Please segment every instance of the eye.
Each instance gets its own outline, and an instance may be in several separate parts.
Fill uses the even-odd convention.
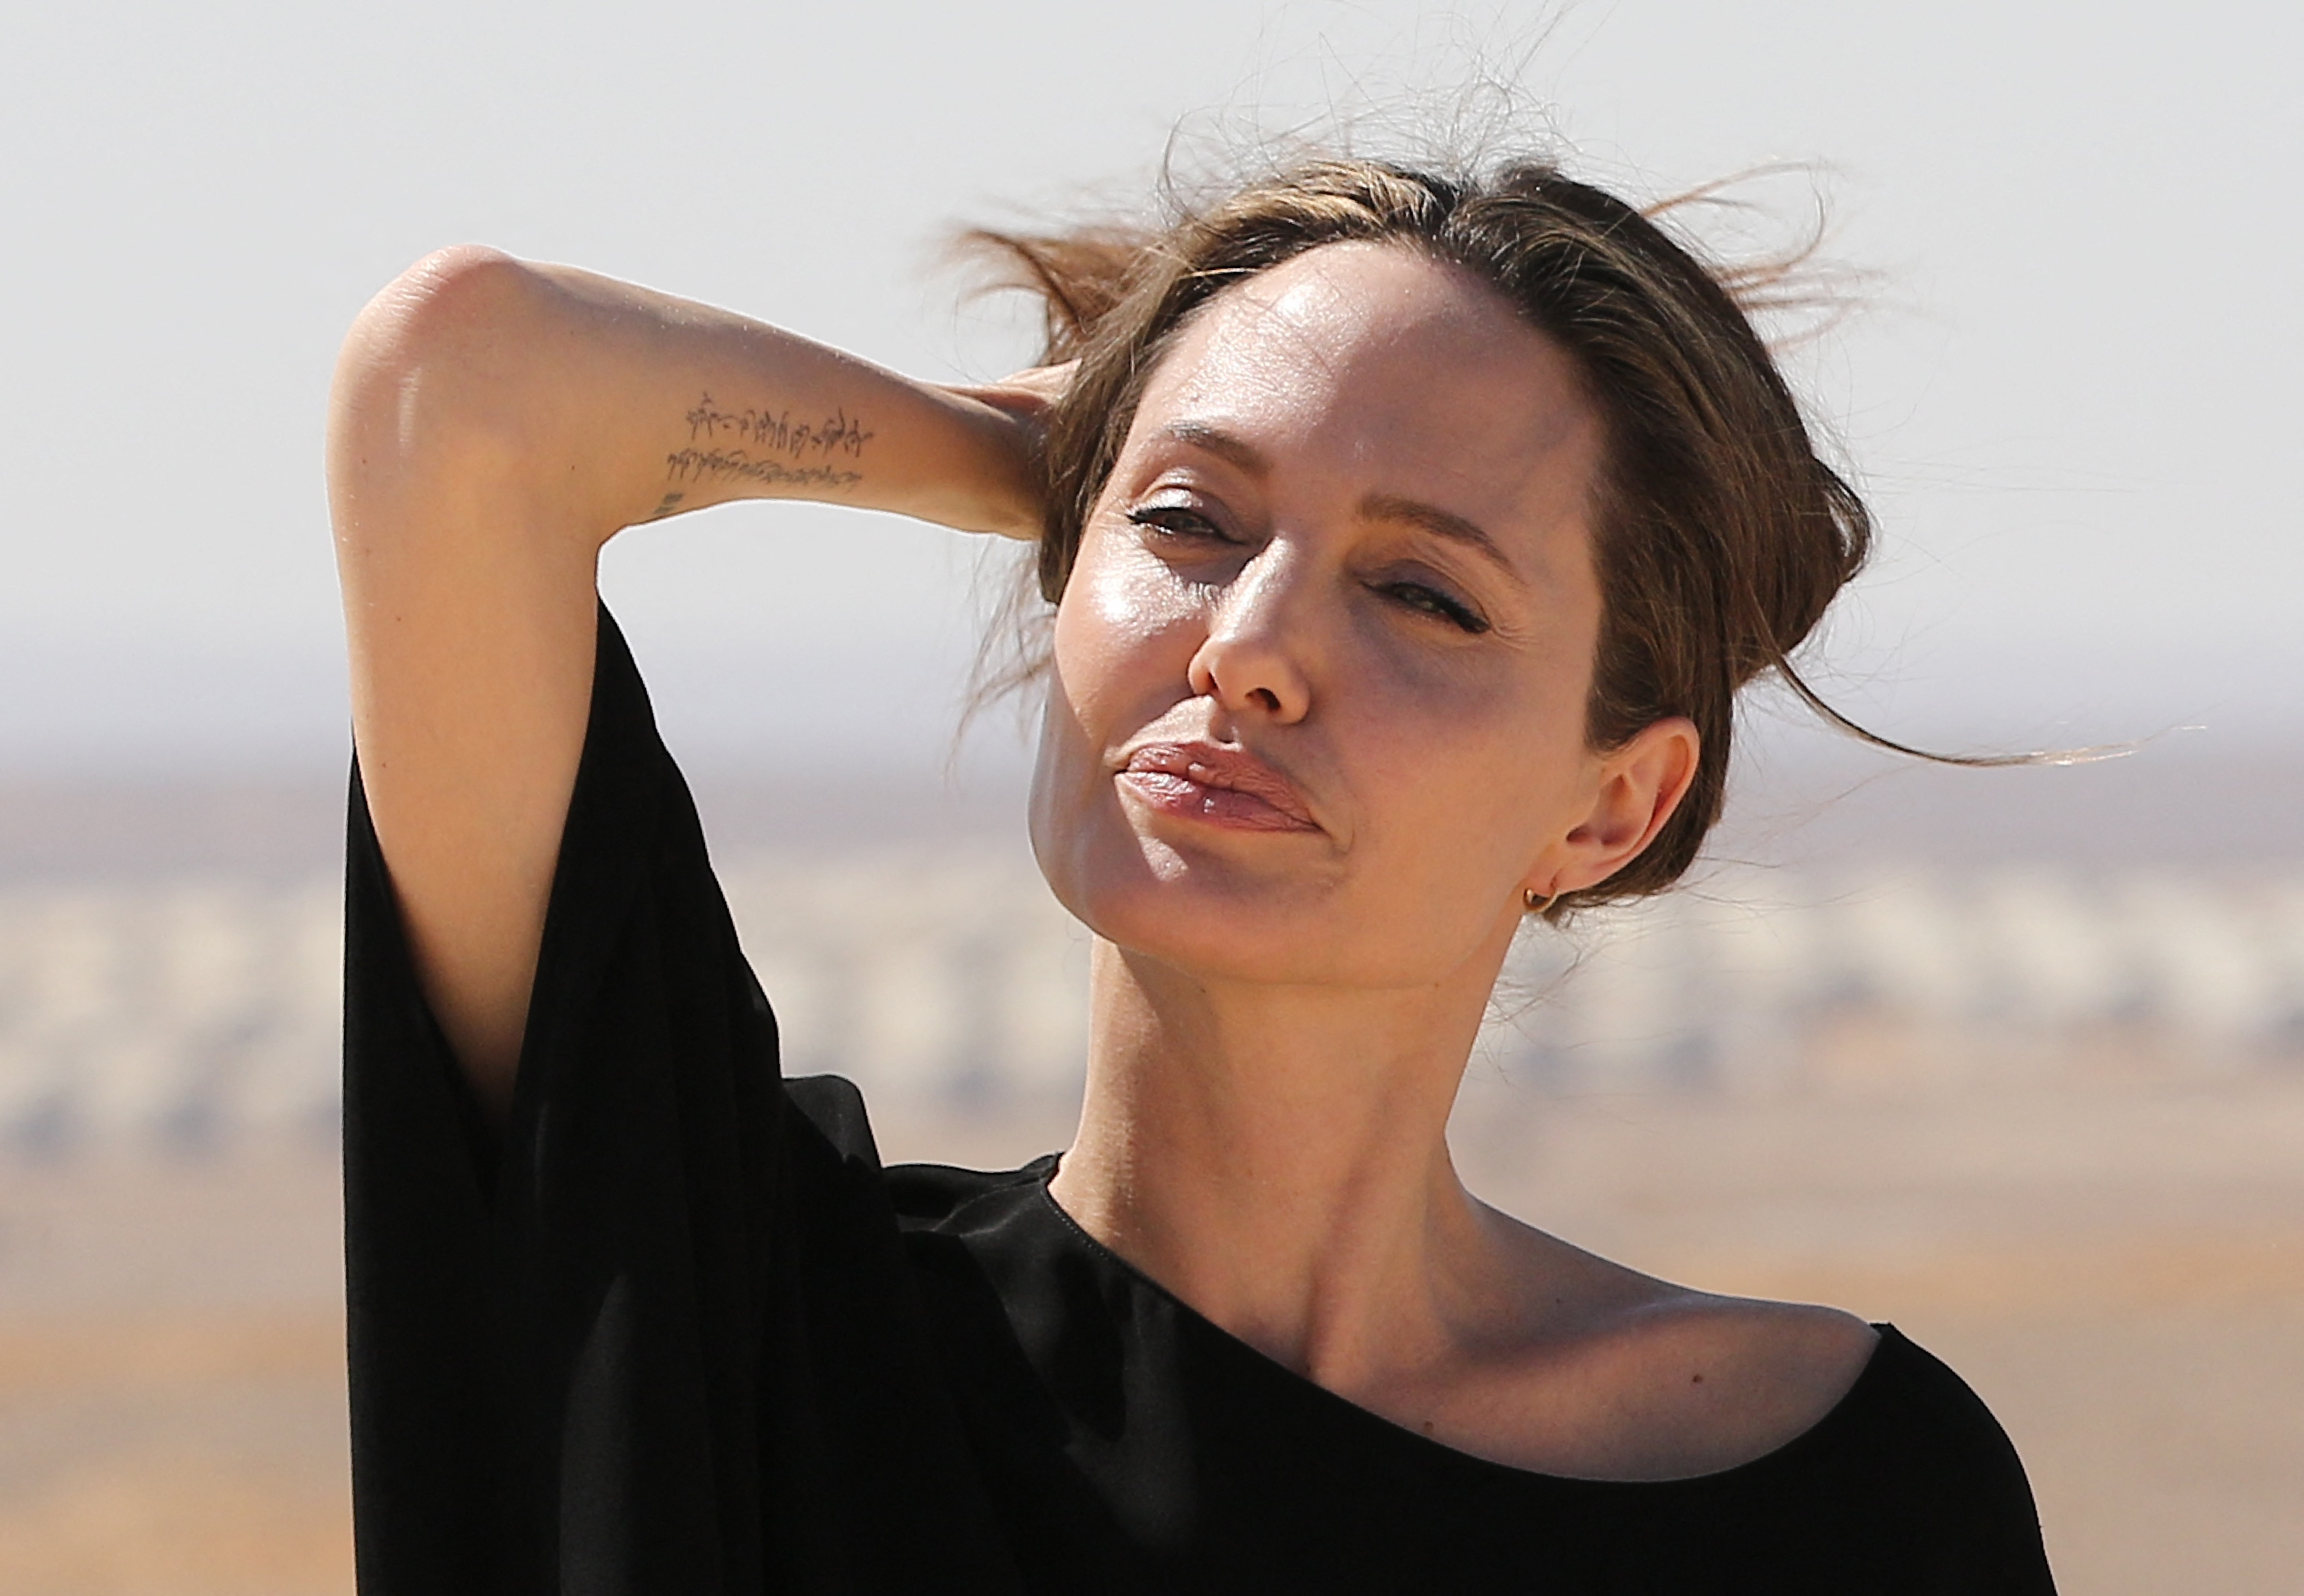
[[[1467,605],[1441,590],[1422,583],[1402,581],[1385,585],[1378,590],[1408,608],[1448,622],[1470,634],[1482,634],[1490,629],[1490,623]]]
[[[1135,525],[1148,528],[1165,537],[1230,543],[1234,541],[1216,522],[1185,503],[1155,503],[1139,507],[1127,512],[1127,519]]]

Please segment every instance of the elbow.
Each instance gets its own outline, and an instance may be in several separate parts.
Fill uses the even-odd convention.
[[[539,345],[536,326],[549,307],[544,280],[532,267],[500,251],[467,244],[436,251],[408,268],[370,300],[356,318],[339,357],[330,405],[331,454],[340,463],[348,445],[364,460],[394,460],[403,466],[420,454],[494,442],[511,444],[524,415],[520,395],[532,385],[527,371]]]
[[[407,268],[372,299],[357,317],[345,343],[346,357],[402,362],[456,353],[473,354],[501,337],[510,325],[532,310],[541,279],[532,268],[511,256],[483,245],[457,245],[431,253]]]

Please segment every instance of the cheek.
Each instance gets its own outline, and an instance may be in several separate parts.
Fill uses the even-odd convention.
[[[1405,657],[1379,646],[1354,651],[1362,668],[1332,694],[1335,743],[1385,844],[1379,876],[1441,888],[1437,876],[1516,874],[1571,824],[1575,798],[1586,764],[1582,677],[1571,658],[1522,660],[1501,671],[1490,663]]]
[[[1459,719],[1423,735],[1397,739],[1375,772],[1387,790],[1383,801],[1393,818],[1386,832],[1393,845],[1425,861],[1418,866],[1398,853],[1391,860],[1408,876],[1469,870],[1478,875],[1519,873],[1545,844],[1573,783],[1574,760],[1523,716],[1469,725]]]
[[[1127,830],[1105,764],[1110,752],[1190,695],[1188,671],[1202,616],[1191,592],[1155,560],[1092,536],[1085,542],[1058,609],[1052,638],[1052,664],[1036,760],[1030,820],[1034,849],[1059,897],[1078,914],[1080,882],[1094,872],[1098,850],[1122,841]]]
[[[1346,627],[1330,632],[1343,644],[1323,651],[1327,708],[1343,745],[1385,750],[1387,764],[1413,763],[1437,773],[1469,766],[1503,772],[1552,761],[1580,744],[1580,697],[1567,661],[1513,650],[1440,647],[1373,602],[1361,602]]]
[[[1057,612],[1053,638],[1055,693],[1069,704],[1072,716],[1092,737],[1105,738],[1137,729],[1125,722],[1131,715],[1150,716],[1189,693],[1188,671],[1203,616],[1199,596],[1156,559],[1092,531],[1085,542]]]

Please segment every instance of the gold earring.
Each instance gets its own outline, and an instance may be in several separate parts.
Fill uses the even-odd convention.
[[[1556,891],[1547,896],[1530,889],[1524,889],[1523,899],[1526,909],[1529,913],[1539,915],[1548,912],[1557,902],[1562,894]]]

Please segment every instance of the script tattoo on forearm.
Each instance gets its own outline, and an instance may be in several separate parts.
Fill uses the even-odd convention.
[[[795,420],[788,410],[723,410],[707,391],[686,414],[690,446],[666,455],[668,480],[682,481],[734,477],[775,486],[840,488],[852,486],[863,479],[859,465],[872,432],[842,409],[817,421]]]

